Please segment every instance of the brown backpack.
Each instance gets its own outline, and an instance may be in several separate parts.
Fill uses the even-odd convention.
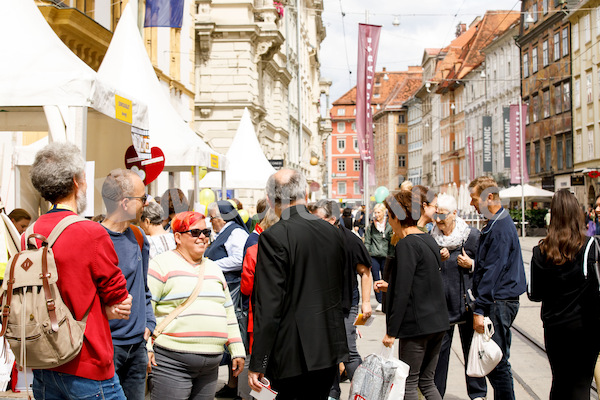
[[[52,247],[65,228],[74,223],[86,220],[82,217],[71,215],[61,220],[54,228],[47,239],[41,235],[33,233],[33,225],[29,227],[25,233],[26,242],[28,249],[18,253],[9,260],[10,269],[5,276],[1,291],[2,327],[0,334],[6,337],[16,358],[16,363],[24,368],[44,369],[57,367],[70,361],[78,355],[82,347],[85,328],[89,308],[81,322],[77,321],[62,300],[57,284],[58,275]],[[36,238],[42,241],[41,247],[37,248],[35,242]]]

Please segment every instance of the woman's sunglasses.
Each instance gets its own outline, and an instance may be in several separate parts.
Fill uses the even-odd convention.
[[[211,229],[207,228],[205,229],[193,229],[181,232],[179,233],[190,233],[191,236],[196,238],[201,236],[202,235],[203,235],[208,238],[209,237],[211,233]]]

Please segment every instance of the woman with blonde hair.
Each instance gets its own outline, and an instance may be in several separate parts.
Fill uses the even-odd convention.
[[[373,213],[373,220],[366,230],[364,244],[371,257],[373,281],[378,281],[384,278],[384,268],[387,257],[393,255],[394,248],[391,243],[393,232],[392,228],[387,220],[386,209],[382,203],[379,203],[374,206]],[[375,293],[378,304],[376,311],[382,311],[382,293],[377,291]]]

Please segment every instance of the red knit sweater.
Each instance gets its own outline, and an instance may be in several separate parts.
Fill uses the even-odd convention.
[[[82,350],[77,357],[68,363],[52,370],[94,380],[104,380],[112,378],[115,373],[113,362],[113,347],[110,328],[104,309],[104,305],[113,305],[126,299],[128,295],[125,278],[118,267],[118,259],[108,234],[100,224],[90,221],[82,221],[69,226],[60,236],[53,247],[58,273],[58,286],[63,300],[77,320],[81,320],[91,304],[91,308],[87,320]],[[48,237],[53,227],[66,216],[75,214],[70,211],[52,211],[38,218],[34,226],[34,232]],[[22,237],[22,248],[26,239]]]

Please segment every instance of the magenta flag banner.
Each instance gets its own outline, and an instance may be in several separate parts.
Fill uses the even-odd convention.
[[[510,161],[511,179],[511,184],[521,184],[529,182],[527,164],[526,166],[527,159],[526,154],[524,154],[526,148],[525,141],[525,118],[527,111],[527,105],[523,103],[520,111],[518,105],[510,105],[510,153],[511,157]],[[523,172],[523,176],[521,180],[521,168]],[[521,167],[521,163],[523,163],[522,169]]]
[[[367,165],[369,172],[369,182],[375,183],[374,146],[373,141],[372,112],[371,101],[374,83],[376,62],[381,26],[363,24],[359,24],[358,47],[357,83],[356,98],[356,127],[359,151],[360,157],[363,162],[362,165]],[[361,179],[359,179],[359,185],[362,191],[363,184],[361,175]]]
[[[473,139],[471,136],[467,136],[467,148],[469,167],[469,181],[471,181],[475,179],[475,161],[473,143]]]

